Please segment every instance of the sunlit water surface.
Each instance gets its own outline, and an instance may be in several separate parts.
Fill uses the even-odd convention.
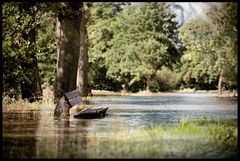
[[[183,93],[172,96],[107,96],[103,97],[99,96],[95,96],[91,98],[92,107],[109,107],[106,117],[102,119],[79,119],[71,117],[57,119],[53,117],[53,113],[54,107],[49,107],[49,110],[23,112],[9,113],[3,113],[3,157],[6,158],[91,158],[88,151],[92,137],[103,139],[108,137],[107,134],[117,133],[126,131],[127,132],[155,125],[167,124],[178,124],[180,118],[184,116],[193,117],[198,117],[203,116],[215,119],[237,119],[237,98],[219,98],[212,94],[199,93],[185,94]],[[91,146],[102,146],[95,143],[91,143]]]

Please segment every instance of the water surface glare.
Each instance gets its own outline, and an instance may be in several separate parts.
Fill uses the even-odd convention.
[[[219,119],[237,119],[237,98],[219,98],[214,95],[200,94],[202,93],[186,94],[183,93],[172,96],[95,96],[91,98],[92,107],[109,107],[106,117],[103,119],[77,119],[72,117],[68,118],[61,118],[57,119],[53,117],[53,113],[54,107],[51,107],[47,110],[22,112],[8,113],[7,112],[3,113],[3,157],[6,158],[91,158],[93,157],[88,150],[93,146],[102,146],[97,143],[90,140],[94,137],[100,139],[107,139],[108,134],[116,134],[124,131],[128,132],[155,125],[167,124],[177,124],[182,116],[197,117],[204,116]],[[90,151],[92,155],[94,152]]]

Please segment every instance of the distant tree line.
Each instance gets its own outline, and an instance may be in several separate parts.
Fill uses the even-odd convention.
[[[183,88],[208,89],[219,89],[219,95],[223,89],[237,89],[237,56],[238,42],[237,35],[238,31],[237,24],[237,3],[231,2],[220,3],[216,5],[210,5],[206,12],[208,19],[192,20],[180,27],[176,20],[176,16],[168,3],[158,2],[145,2],[133,4],[125,2],[96,2],[92,3],[74,2],[3,2],[2,7],[2,35],[3,41],[2,45],[3,57],[3,95],[14,99],[25,98],[32,102],[42,99],[42,89],[49,86],[53,87],[56,100],[66,92],[73,90],[77,88],[83,96],[87,96],[89,90],[94,89],[118,91],[122,90],[134,92],[142,90],[148,90],[153,92],[166,91]]]
[[[216,87],[219,89],[219,94],[221,94],[223,88],[228,89],[237,89],[237,61],[238,39],[237,16],[237,3],[232,2],[226,3],[228,2],[215,5],[211,5],[208,9],[206,13],[209,19],[205,20],[193,20],[188,23],[181,28],[180,34],[181,40],[185,46],[186,50],[181,60],[182,65],[181,65],[179,77],[181,82],[187,85],[196,85],[200,88],[205,88],[210,89]]]

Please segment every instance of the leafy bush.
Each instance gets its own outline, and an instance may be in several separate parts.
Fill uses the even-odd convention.
[[[176,73],[175,73],[169,69],[165,67],[164,67],[159,71],[157,71],[156,75],[153,80],[150,84],[149,87],[150,85],[150,91],[154,92],[161,91],[170,91],[176,89],[176,87],[178,82]]]

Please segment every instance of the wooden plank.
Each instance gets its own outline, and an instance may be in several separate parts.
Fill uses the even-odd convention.
[[[100,118],[104,118],[107,110],[108,108],[109,107],[104,108],[100,107],[102,108],[93,109],[89,108],[91,109],[86,109],[82,110],[74,115],[75,118],[80,118],[91,119]]]
[[[73,99],[69,100],[67,100],[67,101],[70,106],[71,107],[72,107],[80,103],[81,101],[82,103],[82,98],[79,96]]]
[[[86,110],[81,112],[81,114],[85,114],[94,115],[95,114],[96,115],[97,114],[97,110],[95,109],[86,109]],[[80,113],[79,112],[79,114],[80,114]]]
[[[65,93],[64,96],[66,100],[70,100],[78,96],[80,96],[80,92],[77,90],[73,90],[73,91]]]

